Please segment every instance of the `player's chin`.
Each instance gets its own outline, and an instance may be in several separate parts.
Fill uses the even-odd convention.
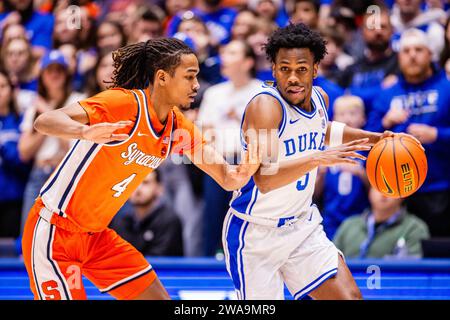
[[[191,106],[191,103],[189,102],[187,103],[185,103],[179,104],[179,108],[182,110],[189,110]]]
[[[289,91],[287,92],[286,93],[287,99],[291,104],[296,105],[300,105],[305,99],[305,94],[302,92],[298,92],[294,93],[294,92]]]

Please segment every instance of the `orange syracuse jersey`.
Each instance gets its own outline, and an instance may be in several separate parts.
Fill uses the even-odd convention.
[[[175,107],[169,112],[165,125],[161,124],[151,103],[148,90],[130,90],[115,88],[100,93],[79,103],[87,113],[91,125],[103,122],[115,122],[123,120],[131,120],[133,124],[117,132],[130,134],[126,141],[117,141],[105,144],[98,144],[85,140],[78,140],[67,154],[41,189],[40,197],[47,208],[61,217],[69,219],[77,228],[87,232],[99,232],[106,229],[113,217],[148,174],[159,166],[175,149],[181,152],[191,152],[204,142],[198,129]],[[175,143],[173,138],[175,129],[180,129],[189,135],[190,139],[179,139]]]

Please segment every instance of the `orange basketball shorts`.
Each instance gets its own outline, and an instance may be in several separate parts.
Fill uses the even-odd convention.
[[[108,293],[118,299],[134,299],[156,280],[156,274],[143,255],[110,228],[98,233],[74,232],[69,231],[50,223],[42,218],[39,214],[45,207],[41,200],[37,199],[29,214],[24,230],[22,241],[23,255],[25,264],[30,280],[30,286],[35,298],[45,300],[76,299],[86,299],[86,293],[82,281],[82,275],[89,279],[102,293]]]

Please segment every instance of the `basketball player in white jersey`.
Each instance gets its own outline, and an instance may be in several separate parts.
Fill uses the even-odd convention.
[[[361,299],[361,294],[340,252],[326,236],[321,225],[322,218],[312,199],[318,166],[332,166],[337,164],[356,163],[355,158],[364,159],[357,151],[366,151],[382,138],[392,136],[393,132],[376,133],[350,128],[341,123],[330,122],[327,116],[328,96],[321,88],[313,86],[313,79],[317,76],[318,64],[326,53],[325,41],[303,24],[290,25],[274,32],[265,47],[267,56],[271,61],[275,84],[265,84],[259,93],[249,102],[242,120],[243,146],[251,135],[256,132],[259,138],[259,147],[264,157],[260,168],[247,185],[235,192],[230,204],[230,209],[224,221],[223,239],[227,268],[235,286],[238,299],[284,299],[284,283],[295,300],[308,295],[314,299]]]

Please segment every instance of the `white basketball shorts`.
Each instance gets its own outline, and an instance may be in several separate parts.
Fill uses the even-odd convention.
[[[328,238],[323,230],[321,214],[314,204],[308,212],[302,213],[294,223],[278,227],[269,226],[247,221],[237,217],[230,208],[224,222],[222,237],[227,269],[233,281],[238,299],[245,300],[284,300],[284,283],[294,298],[298,300],[307,295],[328,279],[336,275],[338,266],[338,255],[342,254]]]

